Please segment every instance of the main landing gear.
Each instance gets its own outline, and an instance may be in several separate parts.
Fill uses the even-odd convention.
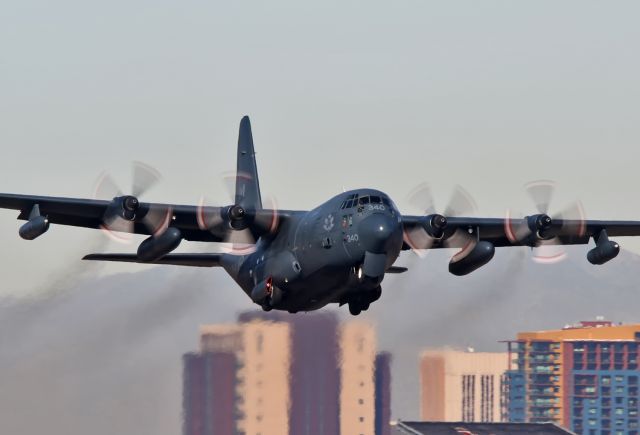
[[[371,303],[376,301],[380,298],[382,290],[380,286],[379,286],[373,290],[365,292],[362,292],[362,294],[355,295],[350,298],[348,302],[349,310],[350,313],[355,316],[359,315],[363,311],[367,311]]]

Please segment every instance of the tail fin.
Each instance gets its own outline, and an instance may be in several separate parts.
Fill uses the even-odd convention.
[[[246,209],[258,210],[262,209],[262,203],[258,177],[256,161],[250,121],[248,116],[244,116],[240,123],[238,144],[235,203]]]

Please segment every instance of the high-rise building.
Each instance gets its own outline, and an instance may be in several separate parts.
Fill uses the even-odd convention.
[[[235,401],[237,360],[234,354],[222,352],[187,353],[183,359],[184,366],[183,389],[183,407],[184,411],[183,422],[183,434],[188,435],[236,435],[236,405]]]
[[[517,422],[553,422],[573,430],[576,434],[639,435],[639,395],[638,349],[640,341],[640,324],[628,325],[614,325],[610,322],[598,320],[593,322],[585,322],[559,330],[519,333],[516,340],[509,343],[509,351],[514,357],[516,368],[508,372],[508,413],[510,420]]]
[[[229,434],[264,435],[275,434],[334,435],[340,433],[388,435],[376,428],[387,428],[390,415],[390,356],[385,354],[376,360],[376,340],[373,328],[366,323],[350,322],[340,325],[336,316],[331,313],[322,313],[294,316],[277,313],[251,312],[240,314],[238,324],[224,325],[206,325],[201,328],[201,348],[199,354],[189,354],[184,357],[184,395],[185,435],[225,435]],[[232,365],[217,374],[212,368],[207,372],[202,367],[207,358],[226,358]],[[229,432],[211,422],[224,416],[234,422],[233,431]],[[223,407],[212,408],[213,400],[226,400]]]
[[[349,434],[375,435],[375,378],[376,337],[372,326],[363,322],[352,321],[342,325],[340,329],[340,367],[341,371],[340,412],[340,434]]]
[[[376,355],[375,370],[375,435],[391,435],[390,423],[391,419],[391,353],[383,352]]]
[[[286,384],[290,392],[289,429],[291,434],[319,435],[327,435],[339,433],[339,411],[340,377],[338,331],[339,323],[336,314],[324,312],[294,316],[280,312],[249,311],[239,315],[239,323],[245,323],[259,321],[270,321],[289,325],[290,336],[291,360],[289,364],[289,379]]]
[[[201,355],[206,359],[206,355],[231,355],[235,363],[235,372],[211,372],[203,381],[202,389],[208,392],[205,396],[204,405],[197,402],[185,403],[185,421],[192,425],[188,417],[204,406],[212,416],[205,420],[209,422],[219,414],[226,413],[228,407],[212,409],[208,408],[206,402],[210,397],[228,398],[224,405],[234,404],[233,412],[225,414],[233,418],[235,431],[246,434],[279,435],[288,432],[290,395],[289,384],[290,351],[289,324],[280,322],[271,322],[258,319],[235,325],[208,325],[201,327]],[[235,389],[230,395],[228,389],[218,389],[222,377],[234,380]],[[217,435],[222,432],[215,424],[205,424],[210,430],[199,433],[203,435]],[[185,364],[185,385],[192,376],[192,368]],[[197,388],[192,380],[189,384],[192,390]]]
[[[491,353],[445,349],[443,350],[429,350],[422,353],[420,372],[421,400],[421,418],[427,421],[501,422],[501,384],[504,373],[509,369],[508,353]]]
[[[288,316],[287,320],[292,328],[292,361],[290,374],[292,405],[290,411],[290,434],[327,435],[339,433],[339,405],[338,398],[340,390],[339,352],[337,339],[339,323],[336,315],[321,312],[302,316]]]

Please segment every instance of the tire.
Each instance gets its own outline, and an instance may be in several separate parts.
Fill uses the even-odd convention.
[[[361,308],[359,304],[353,303],[349,303],[349,312],[354,316],[356,316],[360,314],[361,312]]]

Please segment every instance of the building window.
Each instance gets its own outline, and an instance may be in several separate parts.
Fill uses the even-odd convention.
[[[462,375],[462,421],[469,422],[473,422],[475,419],[474,411],[475,405],[475,375]]]
[[[481,422],[493,422],[494,392],[493,388],[494,384],[494,375],[481,375],[481,401],[480,405],[481,409]]]
[[[263,333],[258,333],[256,337],[256,340],[257,352],[261,354],[263,351],[263,346],[264,338],[262,334]]]

